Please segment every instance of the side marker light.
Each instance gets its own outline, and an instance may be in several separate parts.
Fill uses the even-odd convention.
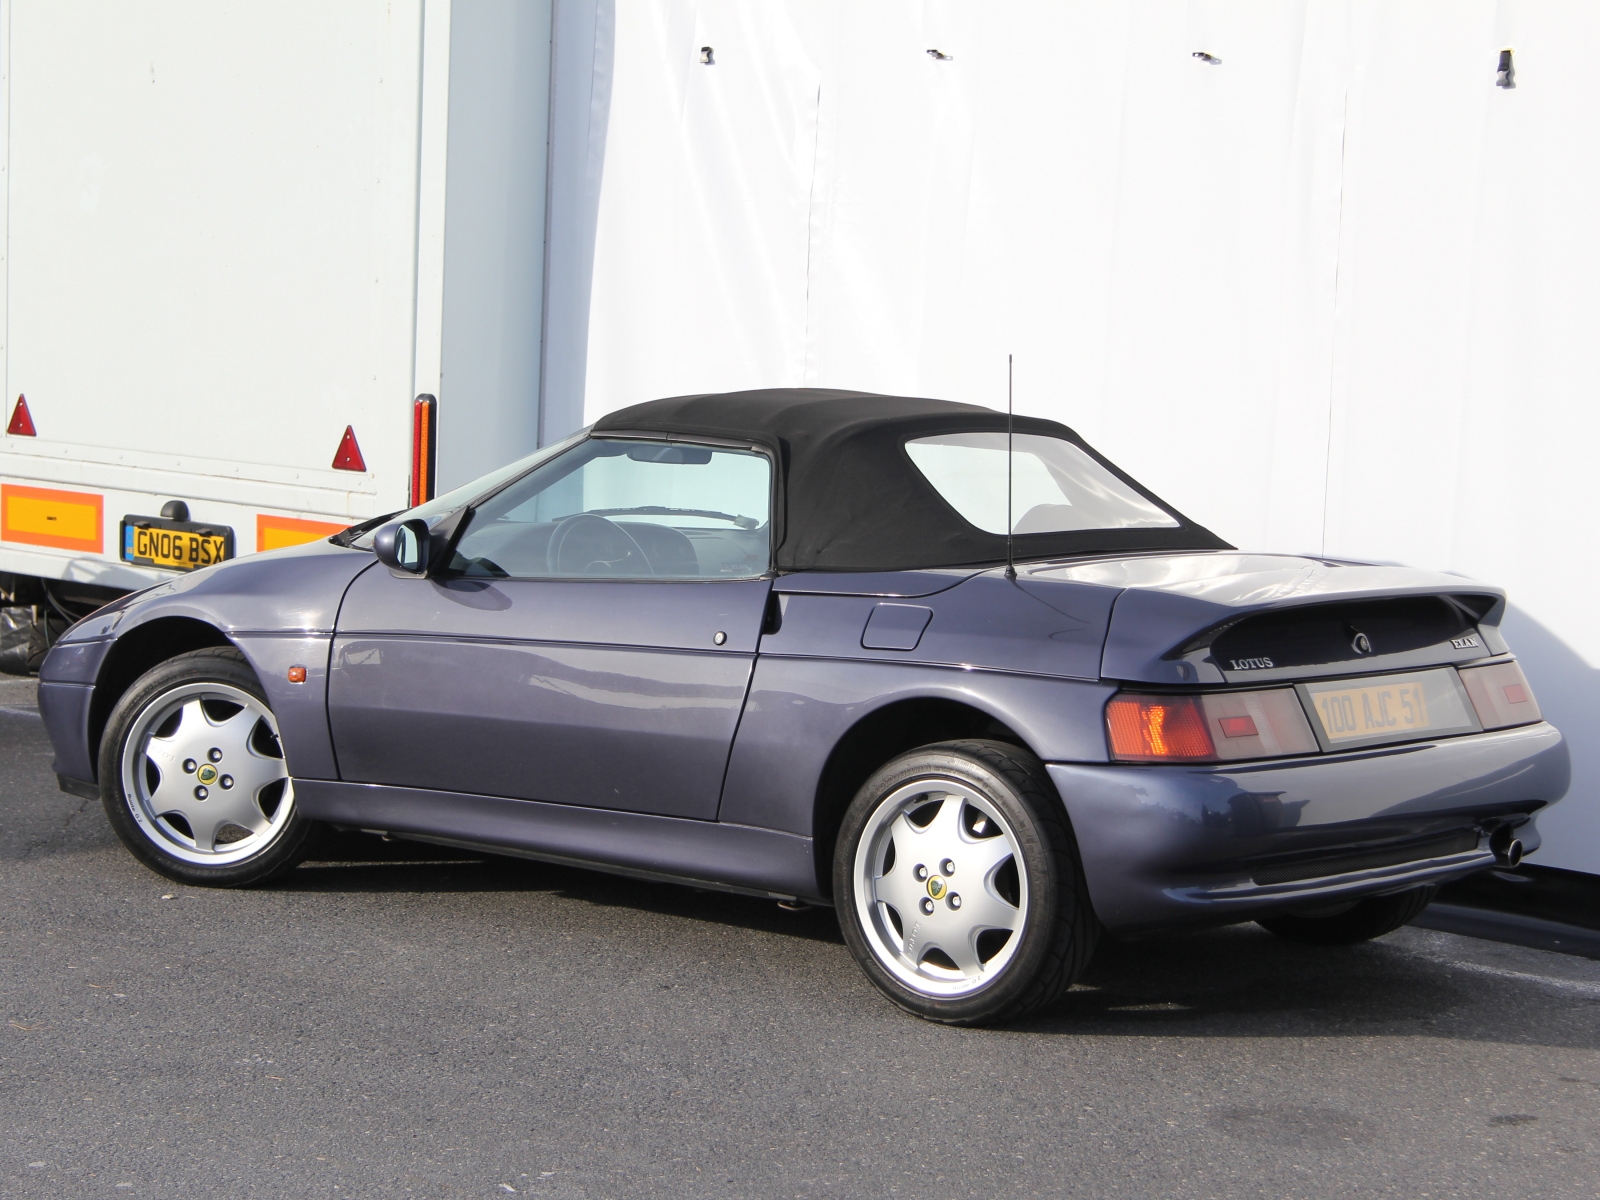
[[[307,668],[304,666],[297,665],[288,668],[287,677],[289,682],[297,684],[304,683],[307,678]]]
[[[411,488],[411,505],[415,507],[433,499],[435,494],[434,481],[436,457],[437,401],[432,394],[420,394],[414,401]]]

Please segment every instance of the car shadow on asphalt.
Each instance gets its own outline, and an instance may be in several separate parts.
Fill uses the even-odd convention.
[[[1286,942],[1252,924],[1147,939],[1103,942],[1082,978],[1057,1006],[1012,1028],[1042,1033],[1180,1037],[1421,1036],[1600,1049],[1600,986],[1542,977],[1529,971],[1500,970],[1416,946],[1419,931],[1403,930],[1385,939],[1349,947],[1313,947]],[[1453,944],[1470,955],[1479,947],[1500,948],[1464,939]]]
[[[369,835],[333,835],[316,850],[315,857],[272,886],[280,889],[334,892],[495,892],[546,893],[603,907],[624,908],[827,942],[843,943],[832,908],[808,907],[793,912],[779,907],[773,900],[639,879],[538,861],[483,855],[416,842],[384,841]]]
[[[1036,1034],[1153,1037],[1437,1036],[1458,1040],[1515,1041],[1600,1050],[1600,984],[1550,989],[1525,972],[1484,970],[1422,948],[1418,939],[1443,937],[1409,930],[1371,943],[1348,947],[1315,947],[1292,944],[1249,924],[1134,940],[1103,939],[1078,984],[1052,1009],[1006,1028]],[[338,892],[538,892],[609,908],[620,908],[827,943],[843,944],[833,911],[825,907],[786,912],[772,901],[525,860],[473,855],[441,847],[360,836],[323,846],[318,857],[273,886],[287,890]],[[1452,939],[1447,944],[1468,950],[1492,944]]]

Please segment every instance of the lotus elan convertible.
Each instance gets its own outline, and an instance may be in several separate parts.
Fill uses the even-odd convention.
[[[1240,553],[1160,500],[1061,425],[966,404],[835,391],[786,390],[670,398],[620,410],[573,437],[430,502],[315,543],[199,569],[112,603],[70,629],[42,665],[39,697],[63,789],[100,798],[119,837],[151,869],[193,885],[259,884],[295,866],[317,824],[835,908],[849,949],[876,986],[910,1012],[955,1025],[1011,1019],[1051,1003],[1085,966],[1098,937],[1250,921],[1302,942],[1337,946],[1383,935],[1419,914],[1439,885],[1538,847],[1534,816],[1568,788],[1568,755],[1499,632],[1504,593],[1450,574],[1296,556]]]

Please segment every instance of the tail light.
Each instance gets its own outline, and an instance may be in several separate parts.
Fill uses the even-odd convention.
[[[434,498],[434,480],[436,457],[437,400],[432,394],[420,394],[414,403],[411,484],[411,506],[416,507]]]
[[[1461,669],[1459,675],[1484,729],[1489,730],[1536,722],[1542,719],[1540,709],[1526,678],[1517,662],[1508,662],[1481,667]]]
[[[1106,713],[1112,756],[1124,761],[1206,761],[1215,759],[1216,754],[1198,696],[1142,696],[1125,694],[1114,697],[1108,705]]]
[[[1112,758],[1121,761],[1152,762],[1227,761],[1317,753],[1320,749],[1298,697],[1290,687],[1256,691],[1234,691],[1182,696],[1120,693],[1107,704],[1106,717]]]

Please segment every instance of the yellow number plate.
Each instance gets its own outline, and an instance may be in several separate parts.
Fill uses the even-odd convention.
[[[1332,681],[1301,686],[1318,721],[1323,739],[1328,748],[1373,744],[1477,731],[1478,727],[1452,669],[1442,669],[1356,681]]]
[[[233,557],[233,541],[230,530],[189,530],[142,524],[125,525],[123,532],[123,557],[127,562],[185,571],[200,569]]]

